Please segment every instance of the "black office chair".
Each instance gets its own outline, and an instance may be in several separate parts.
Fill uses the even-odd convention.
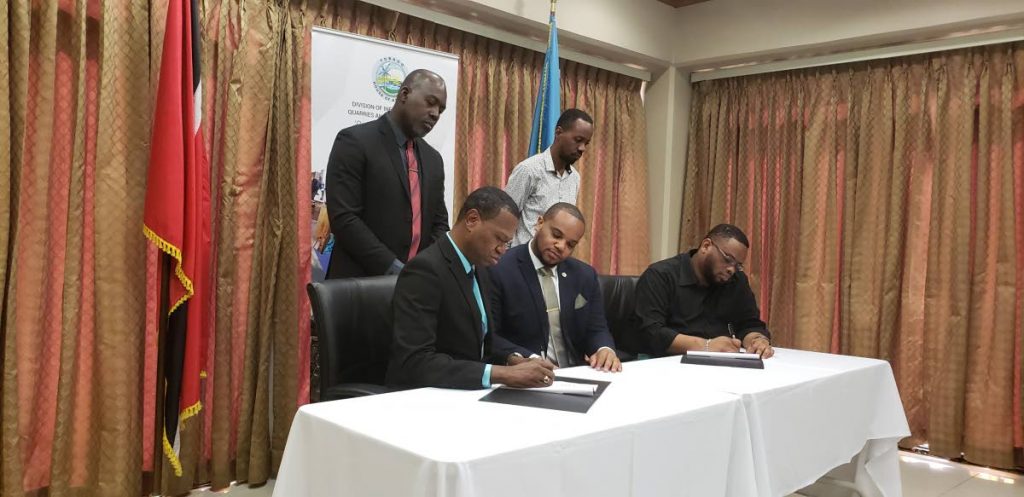
[[[391,316],[391,303],[397,276],[382,276],[363,278],[333,279],[309,284],[307,290],[311,303],[319,347],[320,371],[320,400],[325,401],[371,395],[390,391],[384,386],[392,339]]]
[[[635,322],[633,318],[635,303],[635,287],[639,276],[599,275],[598,279],[602,292],[602,297],[605,309],[606,320],[615,341],[617,354],[622,362],[636,359],[641,349],[638,336],[635,329]]]

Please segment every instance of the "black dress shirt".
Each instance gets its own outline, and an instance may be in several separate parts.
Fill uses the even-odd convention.
[[[648,352],[654,355],[665,355],[670,344],[679,333],[709,339],[729,335],[730,323],[737,338],[741,340],[750,332],[759,332],[770,338],[765,324],[761,319],[756,300],[745,274],[738,271],[726,284],[715,286],[701,286],[692,266],[691,257],[696,250],[654,263],[644,272],[637,282],[635,316],[642,343],[647,344]]]

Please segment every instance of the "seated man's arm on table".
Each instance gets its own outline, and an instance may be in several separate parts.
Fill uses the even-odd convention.
[[[668,328],[666,324],[671,314],[672,298],[676,282],[670,275],[660,268],[650,266],[639,278],[636,288],[636,316],[639,322],[639,332],[647,345],[651,354],[659,356],[680,354],[689,350],[706,350],[729,352],[739,351],[740,341],[728,337],[720,337],[710,340],[695,336],[686,335],[684,331]]]
[[[619,372],[622,368],[621,362],[615,352],[615,343],[606,319],[602,294],[596,271],[591,270],[589,275],[585,276],[586,282],[581,293],[586,302],[583,307],[586,311],[587,320],[585,325],[586,347],[584,360],[593,368],[608,371]]]
[[[771,336],[765,324],[760,318],[760,313],[755,296],[749,286],[749,283],[744,274],[738,282],[740,284],[734,317],[732,322],[737,334],[737,338],[741,340],[744,348],[748,352],[757,354],[765,358],[771,357],[774,352],[770,344]]]
[[[489,383],[505,385],[518,388],[544,387],[553,384],[555,366],[549,361],[533,354],[527,349],[505,338],[501,334],[504,323],[504,286],[492,267],[489,271],[491,279],[489,302],[490,306],[490,319],[491,349],[492,353],[491,362],[495,364],[490,371]]]
[[[523,347],[501,336],[499,328],[493,330],[491,349],[492,353],[491,362],[495,364],[491,371],[490,383],[497,384],[503,384],[515,387],[541,387],[550,385],[554,378],[554,364]],[[492,308],[492,317],[495,323],[501,320],[501,315]],[[531,366],[527,364],[532,362],[537,364]]]

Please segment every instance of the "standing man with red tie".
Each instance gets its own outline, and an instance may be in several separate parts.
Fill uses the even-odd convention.
[[[342,278],[396,274],[419,252],[432,244],[449,230],[447,210],[445,204],[443,161],[439,153],[422,139],[435,125],[446,107],[447,92],[444,80],[435,73],[422,69],[411,72],[404,80],[391,110],[376,120],[341,130],[336,137],[327,165],[326,200],[331,229],[336,241],[326,278]]]

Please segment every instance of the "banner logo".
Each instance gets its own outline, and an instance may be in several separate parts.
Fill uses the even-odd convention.
[[[373,84],[376,91],[383,98],[389,101],[394,101],[398,95],[401,85],[407,74],[405,66],[399,59],[392,57],[384,57],[375,64]]]

